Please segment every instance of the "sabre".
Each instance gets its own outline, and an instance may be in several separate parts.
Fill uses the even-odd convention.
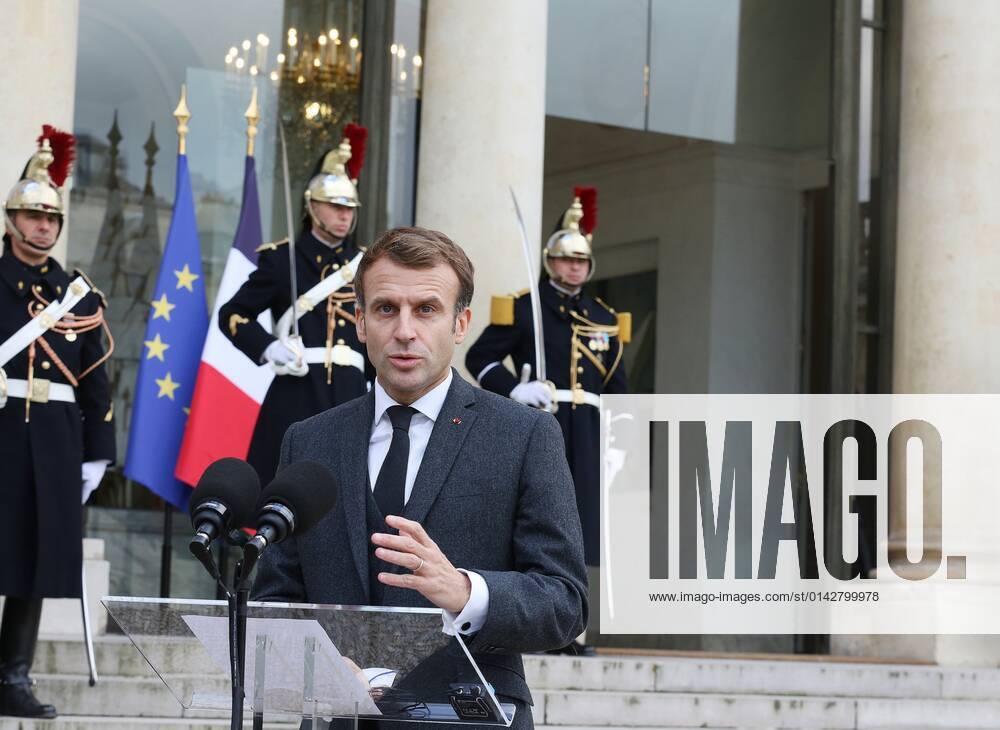
[[[91,625],[87,589],[86,571],[85,563],[81,563],[81,605],[83,630],[86,654],[89,672],[89,686],[94,687],[98,681],[97,666],[94,648],[92,629]]]
[[[543,382],[547,380],[546,375],[544,343],[542,328],[542,319],[537,277],[532,262],[532,254],[520,208],[513,188],[509,187],[514,206],[521,238],[524,257],[528,273],[530,296],[534,335],[535,363],[535,378]]]
[[[288,247],[290,267],[290,281],[291,305],[293,309],[292,324],[292,333],[297,343],[299,339],[299,331],[298,318],[295,314],[298,304],[297,281],[294,228],[293,222],[288,160],[286,141],[283,124],[279,120],[279,126],[282,156],[283,181],[288,233]]]

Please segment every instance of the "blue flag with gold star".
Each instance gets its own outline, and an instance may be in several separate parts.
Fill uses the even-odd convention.
[[[149,313],[134,392],[134,400],[125,465],[125,476],[146,486],[159,496],[182,510],[186,510],[192,489],[174,476],[175,466],[182,441],[208,325],[208,311],[192,192],[186,155],[178,154],[174,208]]]

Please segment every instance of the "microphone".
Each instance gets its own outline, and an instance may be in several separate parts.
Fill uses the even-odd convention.
[[[260,494],[260,481],[255,469],[244,460],[228,457],[213,462],[204,472],[190,499],[191,509],[191,522],[196,532],[189,545],[191,551],[215,578],[220,579],[209,550],[209,546],[213,540],[249,523],[253,517],[255,505]]]
[[[258,504],[256,523],[256,533],[244,547],[243,576],[248,576],[254,565],[269,545],[280,542],[293,534],[299,535],[308,531],[326,515],[335,506],[339,493],[339,488],[331,472],[319,462],[305,460],[292,463],[279,472],[273,481],[262,491]]]

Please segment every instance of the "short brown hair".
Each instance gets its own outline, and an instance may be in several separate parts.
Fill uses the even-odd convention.
[[[358,304],[363,310],[364,306],[364,275],[371,266],[384,257],[407,268],[428,269],[442,263],[450,265],[459,280],[459,293],[455,307],[456,317],[470,305],[474,291],[474,267],[463,249],[444,234],[434,230],[417,227],[402,227],[389,230],[380,235],[367,251],[360,262],[354,281]]]

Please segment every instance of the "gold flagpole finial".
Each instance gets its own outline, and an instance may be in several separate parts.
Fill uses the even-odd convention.
[[[250,103],[245,113],[245,117],[247,121],[247,156],[253,157],[254,151],[254,146],[255,138],[258,132],[257,125],[260,118],[258,99],[258,91],[256,86],[254,86]]]
[[[178,104],[173,113],[178,122],[177,132],[179,139],[179,154],[186,154],[186,136],[189,130],[187,123],[191,116],[186,100],[186,84],[182,84],[181,96]]]

